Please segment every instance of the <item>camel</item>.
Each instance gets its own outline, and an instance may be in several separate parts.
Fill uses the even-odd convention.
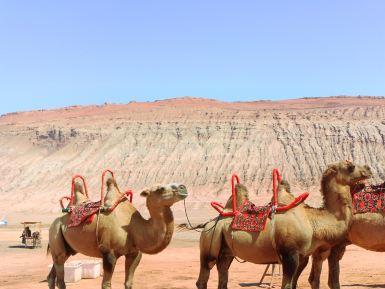
[[[283,275],[281,288],[289,289],[294,288],[300,274],[307,264],[308,257],[321,248],[333,246],[345,238],[352,218],[350,190],[349,186],[372,176],[369,167],[355,165],[349,162],[339,162],[329,166],[323,174],[321,182],[321,189],[325,206],[319,209],[314,208],[301,204],[283,213],[276,213],[273,218],[268,220],[264,232],[248,232],[231,229],[232,217],[219,217],[197,227],[205,227],[201,234],[200,243],[200,272],[196,285],[198,289],[206,289],[211,269],[216,264],[219,276],[218,289],[227,289],[228,277],[228,271],[234,257],[238,257],[246,261],[258,264],[282,263]],[[279,204],[286,204],[294,198],[287,192],[287,186],[280,185],[278,199]],[[241,204],[247,194],[245,187],[237,186],[237,207]]]
[[[361,213],[353,215],[351,226],[346,239],[334,247],[329,252],[325,252],[322,256],[318,255],[312,256],[312,268],[309,280],[313,289],[319,288],[320,284],[320,277],[322,268],[322,264],[325,259],[328,258],[329,267],[328,286],[332,289],[340,289],[339,272],[340,272],[339,263],[345,252],[347,246],[353,244],[368,250],[378,252],[385,252],[385,212],[377,212],[375,213],[369,212],[367,213]]]
[[[173,215],[170,207],[175,203],[184,199],[188,196],[186,187],[181,184],[169,184],[157,186],[143,191],[140,195],[146,198],[146,204],[150,214],[150,219],[144,219],[130,202],[122,202],[111,212],[102,212],[89,224],[84,223],[76,227],[67,227],[68,213],[54,220],[49,229],[49,243],[47,252],[51,252],[54,265],[47,278],[49,289],[55,289],[55,282],[59,289],[65,289],[64,276],[64,264],[70,256],[79,253],[93,257],[102,258],[104,271],[102,283],[102,289],[110,289],[112,276],[117,259],[121,256],[125,256],[125,289],[132,289],[134,272],[140,261],[142,253],[151,254],[159,253],[169,245],[173,234],[174,226]],[[119,196],[120,192],[114,179],[110,177],[107,181],[107,194]]]

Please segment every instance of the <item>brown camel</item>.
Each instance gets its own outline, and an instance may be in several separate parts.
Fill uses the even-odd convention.
[[[170,207],[175,203],[186,198],[188,194],[185,186],[178,184],[170,184],[163,186],[157,186],[142,192],[141,196],[146,197],[146,203],[151,217],[147,220],[143,218],[130,202],[122,202],[111,212],[100,213],[90,224],[82,224],[76,227],[67,227],[68,213],[54,220],[49,229],[49,242],[48,249],[51,253],[54,265],[47,278],[50,289],[55,289],[55,281],[59,289],[66,288],[64,281],[64,264],[71,254],[81,253],[88,256],[102,258],[104,271],[102,283],[102,289],[111,288],[111,279],[117,259],[121,256],[125,256],[125,289],[132,289],[134,272],[141,259],[141,252],[149,254],[155,254],[165,249],[170,242],[173,234],[174,226],[173,215]],[[107,194],[118,196],[120,193],[115,181],[112,177],[107,182]]]
[[[328,258],[329,271],[328,284],[331,289],[340,289],[339,272],[340,274],[339,262],[342,258],[345,252],[346,246],[353,244],[371,251],[381,252],[385,252],[385,212],[379,212],[373,213],[370,212],[366,213],[359,213],[353,215],[352,223],[346,240],[344,240],[329,251],[324,253],[325,254],[312,256],[312,268],[309,280],[313,289],[318,289],[320,285],[320,277],[322,268],[322,264],[325,259]]]
[[[226,289],[228,281],[228,270],[232,261],[235,256],[256,264],[282,263],[283,271],[282,288],[289,289],[294,288],[299,275],[306,266],[309,256],[321,248],[333,246],[345,238],[350,224],[352,215],[351,208],[350,185],[354,184],[371,176],[370,168],[366,166],[356,166],[348,162],[340,162],[329,166],[322,176],[321,189],[324,199],[325,207],[317,209],[301,204],[283,213],[278,213],[273,216],[272,220],[268,220],[264,231],[255,233],[236,230],[231,229],[232,217],[219,217],[205,224],[200,240],[200,273],[196,284],[199,289],[206,289],[211,268],[216,264],[219,276],[218,289]],[[286,186],[280,186],[278,200],[279,204],[287,204],[293,197],[285,191]],[[237,199],[237,205],[241,204],[245,188],[238,186],[238,193],[241,198]]]

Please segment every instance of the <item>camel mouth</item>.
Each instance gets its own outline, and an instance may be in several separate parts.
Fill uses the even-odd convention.
[[[184,199],[188,197],[188,193],[187,190],[182,190],[184,191],[179,191],[178,194],[182,199]]]
[[[184,199],[187,198],[188,194],[186,186],[183,185],[179,185],[178,190],[178,195],[182,198],[180,199]]]
[[[358,178],[356,178],[353,182],[354,185],[362,184],[366,184],[366,181],[372,177],[371,175],[363,175],[362,177]]]

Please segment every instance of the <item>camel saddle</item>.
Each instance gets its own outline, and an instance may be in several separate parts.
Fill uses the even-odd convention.
[[[378,185],[368,185],[364,186],[357,192],[353,193],[353,210],[354,214],[365,213],[371,212],[372,213],[381,212],[385,212],[385,182]]]
[[[231,225],[232,229],[253,232],[263,231],[265,229],[266,223],[270,213],[271,209],[269,205],[265,206],[257,206],[248,200],[245,200],[241,207],[237,212],[234,217]]]
[[[100,201],[94,202],[90,201],[86,201],[73,207],[70,212],[67,224],[68,227],[73,227],[78,226],[84,222],[89,223],[93,221],[94,216],[99,210],[101,203]]]

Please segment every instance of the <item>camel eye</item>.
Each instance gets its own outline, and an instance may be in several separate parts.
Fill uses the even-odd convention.
[[[165,188],[163,187],[161,187],[157,189],[156,193],[159,194],[163,194],[165,190]]]
[[[355,165],[351,164],[349,164],[348,166],[348,170],[351,174],[354,170],[355,168]]]

